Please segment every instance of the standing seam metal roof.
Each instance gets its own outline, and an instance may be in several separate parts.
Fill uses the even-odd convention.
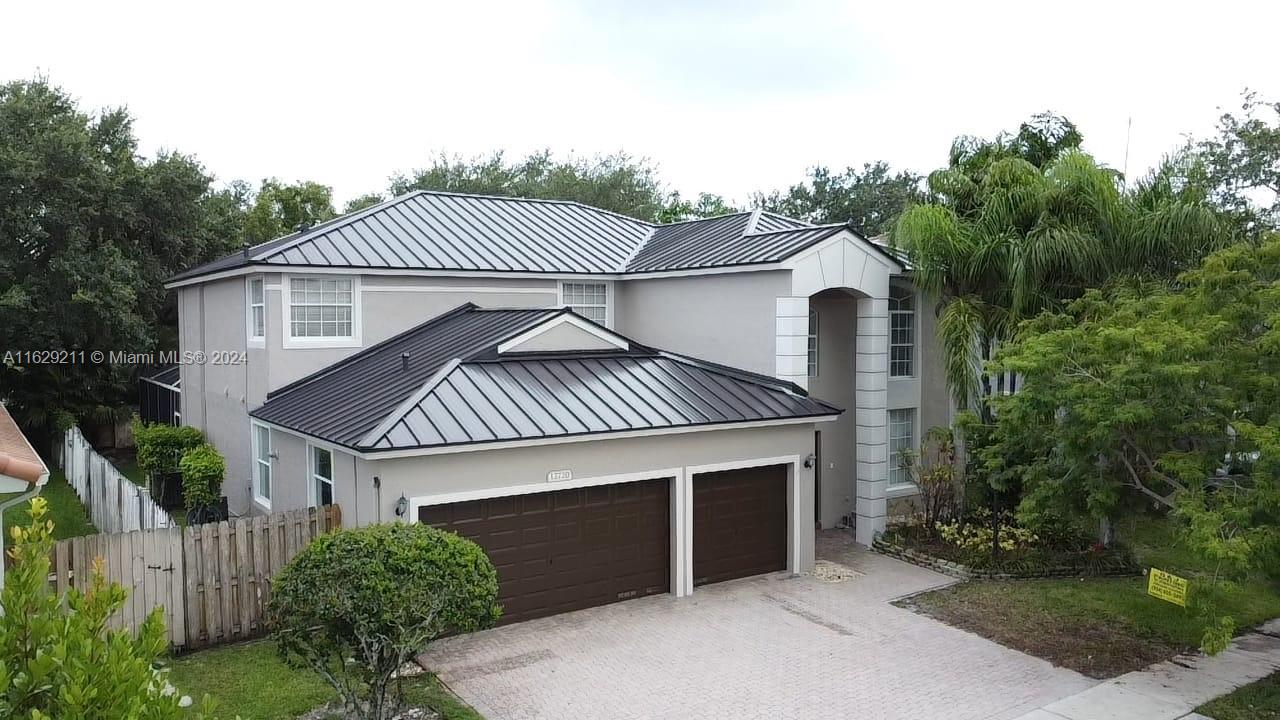
[[[569,310],[491,310],[465,305],[268,395],[267,403],[250,413],[253,417],[345,446],[374,451],[429,448],[479,443],[837,415],[841,410],[807,396],[790,383],[629,343],[629,350],[498,354],[498,344]]]
[[[776,262],[844,229],[845,225],[816,226],[769,212],[750,213],[746,212],[664,225],[657,225],[574,202],[417,191],[209,263],[174,277],[175,281],[250,265],[267,269],[288,266],[587,274],[621,274]]]

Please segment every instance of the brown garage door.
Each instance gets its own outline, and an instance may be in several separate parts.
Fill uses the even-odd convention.
[[[701,474],[695,475],[693,483],[693,565],[695,586],[786,569],[787,528],[786,505],[786,465],[778,465]]]
[[[504,607],[503,624],[668,591],[670,582],[669,521],[669,479],[656,480],[421,507],[418,520],[456,532],[477,542],[486,552],[498,570],[500,600]]]

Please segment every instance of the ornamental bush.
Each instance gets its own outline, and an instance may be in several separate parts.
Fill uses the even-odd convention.
[[[155,423],[146,423],[135,417],[132,426],[137,452],[137,462],[140,469],[149,476],[160,473],[173,473],[178,471],[181,459],[187,451],[200,445],[205,441],[202,433],[196,428]]]
[[[47,519],[48,502],[39,496],[31,501],[30,525],[12,528],[11,562],[0,603],[0,718],[110,720],[133,718],[141,720],[175,720],[188,717],[177,692],[166,682],[167,671],[154,669],[168,648],[162,610],[155,608],[134,636],[128,629],[108,630],[106,620],[124,604],[127,592],[118,585],[105,582],[101,557],[94,560],[92,577],[86,590],[69,589],[62,598],[52,591],[49,579],[53,523]]]
[[[183,453],[179,466],[183,479],[183,490],[185,507],[188,511],[216,505],[221,494],[221,488],[226,469],[224,459],[213,446],[207,443],[203,443]]]
[[[391,689],[392,674],[441,634],[475,631],[493,625],[502,612],[496,602],[498,587],[496,570],[478,545],[457,535],[424,525],[395,523],[344,530],[318,538],[288,563],[274,581],[268,608],[269,629],[287,663],[315,671],[338,692],[350,716],[379,720],[392,716],[404,703],[398,687]]]

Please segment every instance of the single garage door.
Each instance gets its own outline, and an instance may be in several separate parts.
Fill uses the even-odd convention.
[[[787,530],[786,499],[787,469],[785,464],[700,474],[693,476],[693,565],[695,586],[786,569]]]
[[[669,591],[670,581],[670,556],[669,479],[654,480],[421,507],[419,521],[454,531],[479,543],[493,562],[499,575],[499,598],[504,608],[503,624]]]

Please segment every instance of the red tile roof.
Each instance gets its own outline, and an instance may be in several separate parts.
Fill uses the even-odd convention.
[[[33,484],[38,483],[48,472],[47,467],[41,459],[5,407],[0,403],[0,475],[4,475]]]

